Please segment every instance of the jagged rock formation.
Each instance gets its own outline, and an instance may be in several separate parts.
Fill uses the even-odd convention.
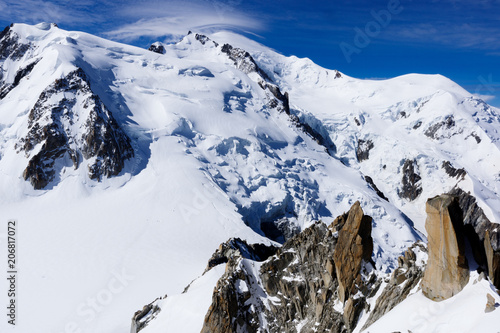
[[[27,51],[31,48],[31,45],[22,43],[19,42],[19,36],[13,31],[11,29],[13,26],[13,24],[4,29],[0,34],[0,60],[4,59],[9,58],[13,60],[17,60],[23,57]]]
[[[233,61],[235,66],[239,69],[245,73],[250,73],[255,72],[259,74],[265,81],[273,81],[269,77],[257,64],[253,58],[248,52],[244,50],[239,48],[235,48],[229,44],[224,44],[221,49],[222,52],[227,54],[228,57]]]
[[[227,263],[231,258],[240,257],[253,260],[254,261],[263,261],[272,255],[274,255],[278,249],[277,247],[260,244],[249,244],[245,241],[238,238],[233,238],[221,244],[216,252],[210,258],[205,272],[220,264]]]
[[[461,291],[468,282],[469,278],[469,268],[465,252],[462,212],[456,198],[448,195],[441,195],[428,200],[426,206],[427,218],[425,226],[428,234],[428,242],[429,258],[422,282],[421,287],[424,295],[433,300],[440,301],[451,297]]]
[[[402,178],[402,188],[398,189],[398,193],[399,197],[413,201],[422,193],[421,178],[418,172],[418,166],[415,160],[405,159],[402,170],[403,175]]]
[[[20,81],[28,75],[39,61],[39,59],[34,61],[25,67],[18,70],[15,77],[13,82],[11,83],[2,83],[0,86],[0,100],[4,98],[10,91],[19,85]],[[1,76],[0,79],[1,81]]]
[[[463,180],[464,178],[467,174],[466,170],[463,168],[458,169],[453,167],[451,163],[448,161],[443,161],[442,166],[442,167],[446,172],[449,176],[454,178],[461,179]]]
[[[202,332],[297,332],[297,323],[301,323],[302,331],[329,332],[351,332],[355,327],[360,313],[366,306],[366,298],[374,295],[381,284],[373,273],[369,273],[373,268],[370,262],[373,246],[371,236],[371,218],[364,215],[358,201],[349,212],[339,217],[328,227],[318,222],[287,241],[273,256],[261,263],[239,257],[232,257],[227,261],[226,272],[217,284],[213,295],[212,304],[206,316]],[[224,252],[224,244],[217,252]]]
[[[370,187],[376,192],[379,197],[387,201],[389,201],[387,197],[384,194],[376,185],[371,177],[368,176],[364,176],[365,180]]]
[[[457,187],[449,192],[449,194],[457,197],[462,212],[466,235],[472,245],[474,258],[478,264],[484,267],[487,271],[490,279],[496,288],[500,289],[500,233],[497,224],[490,222],[481,208],[477,205],[476,200],[473,196]]]
[[[423,271],[427,255],[427,249],[422,243],[417,242],[405,252],[403,256],[399,257],[398,262],[398,268],[394,270],[388,283],[377,300],[376,303],[362,329],[363,331],[385,314],[391,310],[398,304],[408,297],[410,291],[416,287],[420,282],[423,275]],[[417,253],[423,255],[424,259],[418,260]]]
[[[151,320],[154,320],[161,311],[161,309],[158,305],[159,301],[160,301],[168,296],[164,295],[166,296],[158,298],[152,302],[144,306],[142,310],[137,310],[132,318],[131,333],[137,333],[147,326]]]
[[[344,304],[349,298],[357,293],[357,289],[361,284],[361,277],[359,273],[362,265],[362,261],[369,262],[373,249],[373,241],[371,235],[371,226],[372,220],[370,216],[365,216],[360,206],[359,202],[356,202],[348,213],[338,217],[334,220],[333,225],[334,229],[338,231],[338,241],[339,245],[335,250],[333,257],[335,265],[337,278],[339,282],[339,299]]]
[[[19,40],[19,36],[11,29],[13,25],[12,25],[5,28],[0,34],[0,100],[6,97],[7,94],[19,84],[21,80],[29,74],[33,70],[34,66],[38,63],[39,59],[34,60],[34,61],[22,68],[18,68],[15,76],[13,82],[6,82],[3,77],[4,70],[1,63],[3,60],[9,59],[14,62],[22,58],[33,47],[27,43],[21,43]]]
[[[448,115],[450,116],[446,116],[444,120],[435,124],[430,126],[424,133],[427,137],[434,139],[449,138],[457,133],[458,129],[454,132],[451,131],[456,125],[453,115]]]
[[[261,300],[252,295],[251,290],[262,292],[262,290],[246,260],[258,261],[267,259],[271,255],[277,252],[277,248],[260,244],[256,244],[250,245],[239,239],[232,239],[227,242],[222,244],[209,261],[207,270],[214,266],[219,262],[227,262],[225,274],[220,278],[216,285],[212,299],[212,303],[205,318],[204,325],[201,331],[203,333],[230,332],[257,332],[259,327],[259,315],[265,308]],[[246,303],[252,296],[255,303],[250,302]]]
[[[26,136],[20,140],[18,147],[29,159],[28,165],[23,173],[24,180],[29,180],[35,189],[41,189],[45,187],[56,177],[56,161],[67,156],[76,170],[79,166],[82,157],[88,161],[88,177],[99,180],[103,177],[110,177],[116,175],[123,169],[125,161],[134,155],[130,140],[104,105],[98,96],[92,92],[88,78],[82,69],[78,68],[64,77],[57,80],[43,91],[29,114],[28,126],[29,130]],[[82,127],[84,131],[72,129]],[[40,149],[34,149],[41,144]]]

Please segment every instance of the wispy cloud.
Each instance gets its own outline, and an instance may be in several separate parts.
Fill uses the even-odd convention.
[[[410,42],[430,43],[456,47],[457,48],[470,48],[486,50],[500,50],[500,27],[489,26],[489,27],[474,26],[470,24],[456,24],[434,23],[424,23],[396,27],[398,29],[392,29],[392,32],[385,37],[390,39]]]
[[[66,28],[93,27],[92,31],[110,38],[121,41],[132,41],[142,37],[183,36],[190,30],[203,31],[224,29],[255,32],[260,30],[264,25],[262,21],[249,13],[238,9],[245,3],[241,0],[126,0],[122,0],[118,2],[109,0],[81,0],[77,1],[59,0],[46,1],[42,0],[0,0],[0,21],[33,24],[41,22],[55,22]]]
[[[52,1],[30,0],[17,1],[13,0],[0,0],[0,20],[15,23],[36,23],[43,22],[66,23],[83,23],[98,19],[98,15],[93,14],[90,10],[96,1],[80,0],[76,2],[62,1]]]
[[[131,5],[122,7],[118,14],[122,16],[137,21],[126,24],[105,33],[106,37],[124,41],[128,41],[136,39],[140,37],[156,37],[167,36],[176,37],[184,35],[190,30],[201,31],[224,29],[245,31],[246,30],[256,31],[263,28],[263,23],[250,15],[239,12],[235,6],[230,6],[221,2],[210,1],[188,3],[182,2],[151,3],[145,6],[144,3]]]

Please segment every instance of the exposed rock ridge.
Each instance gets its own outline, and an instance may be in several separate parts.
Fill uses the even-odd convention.
[[[131,329],[130,333],[138,333],[148,325],[150,321],[154,320],[161,311],[161,309],[158,304],[162,300],[168,296],[164,295],[166,296],[158,298],[152,302],[144,306],[142,310],[136,311],[132,319]]]
[[[23,176],[25,180],[29,180],[35,189],[42,189],[55,179],[56,172],[55,161],[67,156],[76,170],[79,166],[82,157],[89,161],[88,174],[89,178],[99,180],[103,177],[110,177],[118,174],[123,169],[125,160],[134,156],[130,140],[104,105],[98,96],[91,91],[89,81],[83,70],[79,68],[64,77],[57,80],[43,91],[29,114],[27,135],[20,140],[18,147],[29,159],[28,165],[24,171]],[[40,143],[40,148],[35,150]]]
[[[478,264],[485,266],[488,270],[488,274],[490,279],[497,289],[500,289],[500,234],[499,225],[490,221],[486,216],[481,208],[477,205],[476,200],[473,196],[456,187],[449,192],[449,194],[457,197],[463,216],[463,220],[467,237],[472,245],[474,257]]]
[[[430,299],[438,301],[444,300],[453,296],[462,290],[469,281],[469,268],[465,252],[465,244],[462,213],[457,198],[447,195],[441,195],[428,200],[426,204],[427,217],[425,227],[428,234],[428,244],[429,258],[422,282],[421,286],[423,294]]]
[[[427,257],[427,249],[421,242],[417,242],[405,251],[404,255],[398,258],[398,267],[394,270],[388,283],[380,295],[377,299],[376,303],[362,329],[363,331],[380,318],[391,310],[398,304],[408,297],[412,290],[417,287],[421,280]],[[424,257],[419,259],[417,254]]]
[[[227,261],[226,272],[216,285],[212,300],[212,304],[205,318],[203,333],[232,332],[297,332],[297,323],[301,323],[301,332],[351,332],[356,326],[361,311],[367,307],[366,298],[374,296],[381,283],[372,271],[371,257],[373,246],[371,235],[371,218],[364,215],[358,201],[349,212],[339,217],[328,227],[320,222],[314,224],[299,234],[286,241],[276,254],[261,263],[239,257],[232,257]]]
[[[4,98],[11,91],[16,87],[18,86],[21,80],[29,74],[30,74],[33,69],[40,59],[34,61],[25,67],[18,70],[15,77],[13,82],[11,83],[3,83],[1,80],[1,76],[0,79],[0,100]],[[0,67],[0,71],[1,73],[1,69]]]
[[[259,332],[261,321],[260,317],[265,310],[264,302],[255,295],[262,295],[263,291],[258,278],[252,272],[253,262],[264,260],[278,251],[276,247],[259,244],[250,244],[237,238],[221,244],[219,248],[212,256],[205,272],[219,263],[226,262],[226,270],[215,286],[211,304],[205,317],[202,333],[231,332]]]
[[[288,92],[282,93],[280,89],[267,74],[265,71],[260,68],[252,56],[246,51],[240,48],[236,48],[229,44],[223,44],[220,50],[227,55],[233,62],[235,67],[247,74],[252,73],[256,73],[262,78],[258,82],[260,87],[271,94],[268,105],[271,109],[276,109],[280,112],[284,112],[290,117],[290,121],[298,128],[309,135],[319,144],[325,147],[325,151],[332,156],[337,149],[329,137],[322,134],[315,130],[312,126],[305,122],[291,112]],[[206,36],[197,34],[194,37],[204,45],[211,39]],[[340,73],[336,71],[335,79],[341,77]],[[216,48],[219,44],[213,41]]]
[[[271,78],[259,67],[252,56],[246,51],[242,49],[233,47],[229,44],[225,44],[221,47],[221,51],[227,55],[234,63],[235,67],[247,74],[254,72],[258,73],[265,81],[272,82]]]
[[[199,34],[195,34],[195,39],[199,41],[202,45],[204,45],[208,42],[212,40],[211,39],[205,35]],[[217,47],[220,45],[217,42],[213,41],[212,41],[215,47]],[[191,32],[187,34],[189,35]]]
[[[263,261],[272,255],[274,255],[278,249],[277,247],[260,244],[249,244],[245,241],[238,238],[233,238],[221,244],[215,253],[210,258],[205,272],[218,265],[223,263],[227,263],[230,259],[237,256],[255,261]]]
[[[5,28],[0,34],[0,61],[9,58],[14,61],[20,59],[32,48],[31,44],[22,43],[19,41],[20,37],[11,29],[14,25],[12,24]]]
[[[456,128],[456,123],[453,115],[448,115],[442,121],[428,127],[424,134],[429,138],[437,140],[445,138],[449,138],[453,136],[462,132],[463,130],[460,128]]]
[[[376,185],[371,177],[365,175],[364,178],[367,183],[376,193],[379,197],[387,201],[389,201],[389,200],[384,194]]]
[[[442,167],[450,177],[456,178],[462,180],[464,179],[467,174],[466,170],[463,168],[458,169],[453,167],[451,163],[448,161],[443,161],[442,166]]]

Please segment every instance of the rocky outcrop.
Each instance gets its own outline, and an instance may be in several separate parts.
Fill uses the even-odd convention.
[[[233,332],[257,332],[260,325],[260,313],[264,311],[265,307],[262,301],[255,297],[255,294],[263,294],[262,289],[257,281],[258,277],[254,276],[251,269],[247,264],[247,259],[253,262],[264,260],[278,250],[273,246],[268,246],[261,244],[256,244],[250,245],[239,239],[232,239],[227,242],[222,244],[209,261],[207,270],[219,263],[226,262],[226,272],[218,281],[212,297],[212,303],[205,317],[202,333]],[[254,295],[253,302],[250,300]]]
[[[340,301],[344,303],[352,296],[356,294],[361,283],[361,277],[360,272],[363,261],[368,262],[371,260],[371,256],[373,249],[373,240],[371,236],[372,222],[372,218],[364,214],[358,201],[352,207],[349,212],[336,218],[333,223],[334,230],[338,230],[338,244],[333,255],[339,287],[338,293]]]
[[[367,183],[376,193],[379,197],[387,201],[389,201],[388,199],[381,190],[377,187],[372,178],[368,176],[364,176],[364,178]]]
[[[90,178],[99,180],[103,177],[109,177],[117,175],[123,169],[125,161],[134,155],[130,140],[104,105],[98,96],[91,91],[88,78],[82,69],[78,69],[57,80],[43,91],[29,114],[28,121],[28,133],[18,144],[19,151],[24,151],[29,160],[28,165],[23,173],[24,180],[29,180],[35,189],[45,188],[56,177],[56,161],[66,156],[75,169],[79,167],[81,160],[81,156],[88,161],[88,174]],[[40,148],[35,150],[39,144]]]
[[[31,72],[35,66],[39,61],[40,60],[36,60],[31,63],[25,67],[18,70],[15,77],[14,76],[14,81],[11,83],[7,83],[0,81],[0,100],[4,98],[11,90],[18,86],[21,80],[31,73]]]
[[[484,245],[486,254],[488,270],[488,275],[490,279],[497,289],[500,289],[500,249],[496,248],[495,247],[492,242],[493,238],[488,229],[485,234],[485,238]],[[492,234],[498,238],[498,229],[494,230],[496,231],[492,231]]]
[[[168,296],[164,296],[156,299],[152,302],[144,306],[142,310],[137,310],[132,318],[131,333],[138,333],[148,325],[150,321],[154,320],[161,311],[161,309],[157,304],[162,300]]]
[[[276,99],[271,99],[270,104],[269,102],[269,107],[274,108],[278,108],[279,112],[284,112],[290,116],[289,97],[287,91],[283,94],[280,90],[278,86],[272,83],[267,82],[263,81],[259,81],[260,87],[264,90],[268,90],[272,95]],[[281,107],[279,102],[277,101],[281,102]]]
[[[208,42],[212,40],[211,39],[205,35],[201,34],[195,34],[195,39],[199,41],[202,45],[204,45]],[[217,47],[220,45],[217,42],[213,41],[212,41],[214,46]],[[190,32],[189,32],[188,35],[192,33]]]
[[[427,249],[422,243],[418,242],[407,249],[403,256],[399,257],[398,262],[398,268],[394,270],[388,283],[377,300],[373,309],[363,327],[362,331],[367,328],[376,321],[391,310],[398,304],[408,297],[411,290],[418,286],[423,276],[423,272],[427,258]]]
[[[233,258],[239,257],[256,261],[263,261],[275,254],[278,249],[277,247],[263,244],[249,244],[245,241],[238,238],[233,238],[221,244],[215,253],[210,258],[205,272],[220,264],[226,263]]]
[[[495,299],[491,294],[487,294],[487,301],[486,306],[484,312],[487,313],[494,311],[496,308],[496,303]]]
[[[154,43],[147,49],[150,51],[160,54],[165,54],[166,52],[165,48],[164,47],[161,43],[157,42],[155,43]]]
[[[466,170],[463,168],[458,169],[453,167],[449,161],[443,161],[442,166],[442,167],[450,177],[451,177],[463,180],[467,174]]]
[[[356,155],[359,162],[370,159],[369,158],[369,154],[370,150],[374,148],[374,146],[373,141],[369,140],[365,140],[359,139],[358,141],[358,145],[356,151]]]
[[[493,223],[487,218],[482,209],[478,206],[475,198],[469,193],[468,193],[457,187],[449,191],[449,195],[457,196],[459,205],[462,211],[465,234],[471,244],[475,261],[486,270],[491,281],[495,285],[497,289],[500,289],[500,231],[497,223]]]
[[[12,30],[13,24],[4,29],[0,34],[0,61],[8,58],[15,61],[21,58],[25,55],[27,51],[33,47],[28,43],[21,43],[17,34]]]
[[[433,300],[438,301],[444,300],[449,298],[461,291],[468,282],[469,278],[469,268],[465,252],[465,245],[462,212],[459,206],[457,198],[447,195],[441,195],[428,200],[426,206],[427,218],[425,226],[428,236],[428,244],[429,258],[422,282],[421,287],[424,295]]]
[[[276,254],[261,263],[238,256],[230,256],[226,265],[226,272],[216,285],[212,300],[212,304],[206,316],[202,332],[298,332],[297,323],[301,323],[301,331],[330,332],[351,332],[356,326],[360,313],[367,308],[366,298],[374,296],[380,284],[374,273],[367,273],[373,269],[371,261],[373,245],[371,237],[371,218],[364,215],[358,201],[349,212],[339,217],[328,227],[319,221],[299,234],[286,241]],[[220,253],[230,253],[235,246],[221,245],[215,256],[216,262],[222,262]]]
[[[235,67],[247,74],[254,72],[259,74],[264,80],[269,82],[273,81],[269,77],[257,64],[251,55],[246,51],[240,48],[236,48],[229,44],[225,44],[221,47],[221,51],[227,55],[234,63]]]
[[[445,138],[449,138],[461,132],[461,130],[455,128],[456,126],[455,120],[453,115],[447,115],[444,120],[428,127],[424,134],[428,137],[436,140]]]
[[[266,315],[269,325],[268,329],[272,332],[284,331],[289,332],[296,332],[296,323],[300,321],[308,321],[303,328],[306,331],[312,330],[316,322],[321,323],[316,329],[320,332],[330,331],[335,332],[342,332],[345,325],[342,313],[334,309],[336,291],[339,285],[335,276],[335,265],[332,259],[336,243],[336,239],[331,230],[321,223],[317,223],[304,231],[300,234],[286,242],[276,255],[262,265],[261,270],[261,276],[263,288],[270,297],[277,297],[276,301],[269,304],[269,310]]]
[[[405,159],[403,164],[402,171],[402,188],[398,189],[398,193],[399,197],[412,201],[416,199],[420,195],[422,191],[421,178],[418,172],[418,166],[415,160]]]

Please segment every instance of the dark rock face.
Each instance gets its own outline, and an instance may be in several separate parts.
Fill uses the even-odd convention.
[[[407,249],[403,256],[399,257],[398,262],[398,267],[392,274],[389,282],[382,292],[361,331],[363,331],[405,299],[409,294],[411,290],[417,286],[423,276],[423,264],[417,262],[417,257],[415,252],[420,252],[427,253],[427,250],[422,243],[417,242]]]
[[[376,193],[379,197],[387,201],[389,201],[387,197],[385,196],[383,192],[381,192],[375,184],[372,178],[368,176],[364,176],[365,180],[369,185]]]
[[[366,140],[359,139],[358,142],[358,146],[356,150],[356,155],[359,162],[370,159],[369,158],[369,151],[374,148],[374,143],[370,140]]]
[[[234,63],[235,66],[246,74],[254,72],[258,73],[264,80],[269,82],[273,81],[269,77],[257,64],[253,58],[248,52],[244,50],[239,48],[235,48],[229,44],[224,44],[220,50],[227,55]]]
[[[354,204],[350,211],[336,219],[328,228],[320,221],[287,241],[274,254],[260,264],[240,256],[230,256],[226,265],[226,272],[218,282],[213,295],[212,304],[205,318],[203,333],[234,332],[297,332],[297,323],[302,323],[302,332],[351,332],[356,326],[360,313],[367,306],[366,298],[374,296],[381,282],[377,280],[375,274],[369,274],[373,245],[371,237],[371,218],[364,215],[358,203]],[[222,245],[218,252],[227,252],[228,245]]]
[[[274,255],[278,249],[277,247],[264,245],[265,244],[249,244],[245,241],[238,238],[233,238],[221,244],[216,252],[210,258],[205,272],[218,265],[223,263],[227,263],[230,259],[237,256],[255,261],[263,261],[272,255]]]
[[[116,175],[122,170],[125,161],[134,155],[129,139],[119,126],[111,114],[100,100],[98,96],[92,93],[88,79],[82,69],[77,69],[61,79],[57,80],[41,93],[37,102],[30,112],[28,124],[29,130],[27,136],[21,139],[19,146],[29,158],[29,163],[23,174],[24,180],[29,180],[35,189],[41,189],[47,186],[49,182],[53,180],[56,174],[55,161],[68,155],[75,169],[79,166],[81,154],[85,159],[93,159],[88,171],[90,178],[99,180],[103,177],[110,177]],[[82,107],[86,114],[83,134],[79,131],[75,133],[71,128],[83,116],[74,112],[74,107]],[[40,150],[34,155],[29,154],[38,144],[42,145]]]
[[[249,245],[245,242],[238,239],[232,239],[227,242],[222,244],[212,257],[207,268],[211,266],[215,266],[217,262],[227,262],[225,274],[218,281],[212,297],[212,303],[205,317],[202,333],[230,332],[258,332],[260,324],[259,315],[265,308],[263,303],[256,298],[254,303],[246,304],[248,300],[252,297],[252,292],[262,294],[263,291],[260,286],[247,263],[246,260],[258,261],[266,259],[277,251],[276,247],[259,244]]]
[[[165,54],[166,52],[164,46],[158,43],[154,43],[147,49],[150,51],[160,54]]]
[[[10,25],[0,32],[0,62],[7,59],[14,61],[21,59],[33,47],[29,44],[21,43],[19,36],[10,28],[14,25]],[[3,80],[3,69],[0,64],[0,100],[4,98],[10,91],[18,85],[22,78],[29,74],[38,61],[35,61],[24,68],[18,70],[14,79],[14,82],[8,83]]]
[[[208,42],[212,40],[211,39],[205,35],[199,34],[195,34],[195,39],[199,41],[202,45],[204,45]],[[217,43],[218,42],[212,41],[215,46],[216,47],[220,45]]]
[[[417,161],[413,160],[405,159],[402,170],[403,175],[402,180],[402,188],[398,190],[398,194],[400,198],[407,199],[411,201],[415,200],[422,192],[421,178],[417,171],[415,167]]]
[[[31,45],[22,43],[19,40],[19,36],[15,32],[11,30],[12,25],[5,28],[0,34],[0,60],[5,60],[3,59],[9,58],[13,60],[17,60],[23,57],[26,53],[31,47]]]
[[[260,228],[265,235],[269,238],[281,244],[292,237],[300,232],[300,228],[291,222],[289,220],[287,217],[283,217],[270,221],[261,221]]]
[[[264,81],[260,81],[259,84],[262,89],[265,90],[267,89],[276,99],[271,99],[269,106],[271,108],[278,108],[278,111],[283,112],[283,110],[286,114],[290,115],[289,99],[288,93],[286,91],[283,95],[277,85]],[[281,102],[281,107],[279,103],[279,102]]]
[[[320,323],[320,327],[315,327],[318,332],[341,332],[345,330],[345,326],[342,313],[336,311],[334,307],[338,285],[335,274],[335,265],[332,259],[337,241],[331,230],[321,223],[317,223],[285,243],[276,256],[272,257],[262,265],[261,270],[262,285],[267,295],[280,299],[270,304],[271,311],[266,317],[268,321],[270,332],[296,332],[296,324],[303,320],[309,321],[302,329],[308,332],[312,330],[316,322]]]
[[[447,194],[456,196],[462,212],[466,235],[472,245],[474,257],[478,264],[486,266],[490,279],[495,286],[500,290],[500,234],[498,224],[490,222],[481,208],[477,205],[476,200],[473,196],[456,187]]]
[[[449,131],[454,128],[456,124],[453,115],[448,115],[444,120],[429,127],[429,128],[423,133],[430,138],[435,139],[448,138],[458,133],[454,132]]]
[[[458,169],[454,168],[449,161],[443,161],[442,166],[443,169],[445,169],[446,173],[451,177],[459,179],[464,179],[464,178],[467,174],[466,170],[462,168]]]
[[[1,78],[0,76],[0,100],[4,98],[10,91],[16,87],[17,87],[21,80],[29,74],[33,69],[38,62],[40,60],[37,60],[23,68],[19,69],[12,83],[2,83]]]

